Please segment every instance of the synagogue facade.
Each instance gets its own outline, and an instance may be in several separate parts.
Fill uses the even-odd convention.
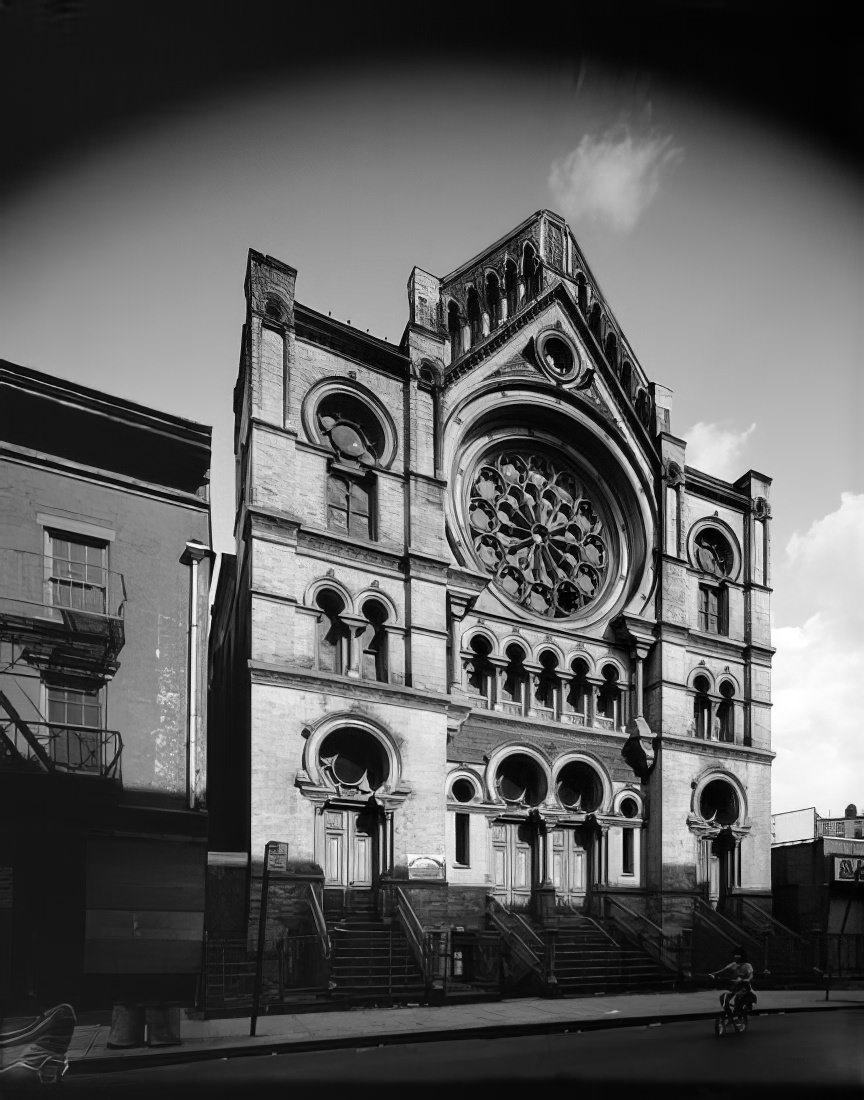
[[[295,300],[296,270],[251,250],[245,284],[247,308],[235,396],[236,554],[223,557],[211,631],[209,923],[218,934],[254,934],[265,844],[286,843],[288,871],[310,876],[332,916],[396,883],[424,926],[479,927],[493,904],[542,926],[571,914],[612,915],[616,901],[669,930],[688,926],[696,903],[721,906],[732,891],[770,909],[770,479],[752,469],[730,484],[686,465],[686,443],[672,432],[670,391],[646,376],[563,218],[543,209],[443,278],[415,267],[408,282],[408,324],[398,346],[362,333]],[[299,914],[284,883],[276,910],[288,924]]]

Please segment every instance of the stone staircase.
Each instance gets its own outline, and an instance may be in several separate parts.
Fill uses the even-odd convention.
[[[370,900],[364,903],[362,896],[344,907],[340,917],[328,916],[327,924],[333,950],[330,973],[332,999],[359,1003],[391,1003],[423,1000],[425,992],[424,979],[404,932],[398,922],[386,922],[377,915]]]
[[[555,947],[553,972],[560,993],[576,995],[587,993],[616,993],[670,989],[674,979],[662,966],[637,947],[612,939],[601,927],[586,925],[569,927],[565,925],[553,933]],[[538,929],[538,933],[547,944],[550,939],[550,930]]]

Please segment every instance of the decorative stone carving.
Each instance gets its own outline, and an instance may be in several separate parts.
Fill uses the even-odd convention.
[[[683,469],[679,463],[673,459],[668,459],[664,466],[664,478],[667,484],[671,488],[685,485],[685,477]]]
[[[752,511],[757,520],[766,520],[770,518],[772,514],[770,505],[768,501],[765,497],[760,496],[754,499],[751,503]]]
[[[556,619],[573,615],[594,602],[605,584],[610,554],[606,526],[598,514],[577,474],[560,460],[525,451],[506,449],[493,454],[477,469],[470,487],[469,519],[471,539],[479,559],[508,597],[539,615]]]

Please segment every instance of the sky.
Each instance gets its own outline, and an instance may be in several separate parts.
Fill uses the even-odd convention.
[[[808,116],[792,68],[741,53],[740,82],[699,80],[685,66],[634,54],[632,34],[619,52],[600,46],[602,28],[578,48],[514,51],[498,40],[468,53],[408,50],[393,37],[371,51],[347,48],[350,26],[328,54],[261,49],[260,64],[238,69],[245,30],[225,27],[209,49],[182,27],[152,41],[115,26],[90,57],[78,47],[100,6],[70,0],[62,23],[23,28],[21,58],[55,74],[36,99],[10,79],[0,175],[0,357],[214,426],[213,521],[216,550],[232,550],[233,477],[231,396],[238,363],[246,253],[251,246],[298,268],[297,300],[396,343],[407,320],[406,282],[414,265],[443,276],[541,207],[565,214],[606,298],[648,377],[674,389],[672,432],[688,440],[687,463],[729,480],[752,468],[773,477],[774,811],[814,805],[824,815],[864,801],[864,742],[854,693],[864,681],[862,586],[864,579],[864,471],[857,431],[862,411],[860,356],[864,294],[864,192],[859,162],[860,135],[843,129],[856,111],[844,84],[826,84]],[[706,36],[701,22],[680,56],[709,61],[738,37]],[[797,118],[761,94],[785,78]],[[127,52],[103,49],[126,31]],[[311,24],[297,40],[319,41]]]

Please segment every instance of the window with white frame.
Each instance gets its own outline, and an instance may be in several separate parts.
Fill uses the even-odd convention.
[[[98,773],[100,769],[100,730],[102,726],[102,698],[99,687],[85,688],[52,685],[46,688],[47,715],[49,724],[50,755],[55,764],[72,770]]]
[[[107,607],[107,543],[81,535],[48,529],[47,534],[47,559],[51,604],[56,607],[105,614]]]

